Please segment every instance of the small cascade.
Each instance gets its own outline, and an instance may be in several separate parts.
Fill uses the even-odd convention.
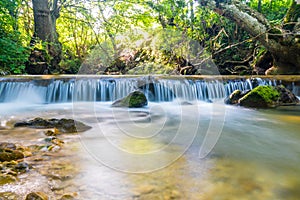
[[[30,80],[24,79],[0,79],[0,102],[17,102],[44,103],[59,103],[77,101],[113,101],[123,97],[135,90],[143,90],[149,101],[161,102],[162,101],[171,101],[175,98],[180,98],[187,101],[198,100],[208,101],[223,98],[227,96],[237,89],[244,91],[251,89],[258,85],[276,85],[276,81],[266,80],[261,79],[233,80],[222,81],[218,80],[207,80],[203,79],[199,80],[183,79],[171,79],[150,77],[130,78],[102,78],[65,78],[43,80],[43,79]]]

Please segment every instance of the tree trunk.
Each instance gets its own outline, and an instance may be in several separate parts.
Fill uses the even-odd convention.
[[[62,49],[61,45],[58,40],[58,35],[56,31],[56,21],[59,16],[59,10],[57,6],[57,0],[54,0],[52,4],[52,8],[50,8],[49,0],[32,0],[33,9],[34,15],[34,31],[33,40],[38,39],[47,44],[46,52],[40,52],[43,54],[47,54],[51,57],[47,60],[47,55],[42,55],[39,53],[37,53],[37,49],[34,50],[31,55],[29,61],[28,72],[32,74],[39,74],[44,73],[42,74],[49,73],[58,72],[59,68],[59,63],[61,60],[61,55]],[[36,58],[36,54],[40,56],[39,58]]]
[[[262,8],[262,0],[259,0],[258,3],[257,9],[259,13],[260,12],[261,14]]]
[[[297,32],[294,28],[291,30],[287,30],[274,27],[271,26],[268,21],[263,15],[240,2],[233,0],[231,4],[221,4],[218,8],[218,13],[220,13],[219,9],[221,9],[222,15],[232,20],[246,31],[253,37],[257,40],[272,54],[273,58],[273,65],[272,70],[269,70],[268,73],[285,74],[300,74],[300,35],[298,30]],[[300,5],[298,5],[294,1],[290,10],[288,11],[287,16],[299,16],[299,9]],[[284,22],[294,24],[294,27],[298,27],[297,22],[298,18],[294,17],[290,17],[289,19]]]

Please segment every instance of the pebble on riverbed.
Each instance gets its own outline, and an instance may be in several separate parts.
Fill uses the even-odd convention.
[[[16,150],[16,145],[12,143],[3,142],[1,143],[0,144],[0,162],[8,161],[17,160],[24,158],[24,154],[20,151]]]
[[[13,140],[17,142],[0,142],[0,189],[3,185],[6,188],[13,188],[28,179],[33,174],[38,174],[38,176],[45,178],[48,182],[56,181],[54,185],[41,189],[38,187],[33,193],[31,189],[27,190],[27,195],[17,193],[10,193],[8,189],[0,190],[0,199],[14,199],[35,200],[58,199],[62,200],[73,199],[77,199],[78,194],[71,192],[76,191],[76,187],[72,187],[71,180],[77,173],[77,167],[72,163],[66,162],[65,158],[63,159],[59,159],[62,154],[56,153],[56,152],[61,150],[65,142],[59,138],[60,134],[66,133],[67,129],[63,129],[49,128],[51,129],[42,130],[46,136],[43,137],[38,131],[38,138],[29,142],[25,140],[26,146],[24,144],[20,145],[17,140]],[[74,131],[74,126],[75,121],[70,121],[58,120],[58,122],[74,122],[68,130],[72,132]],[[61,184],[57,184],[57,180],[61,182]],[[69,127],[66,124],[64,128]]]
[[[1,192],[0,195],[0,199],[3,200],[1,199],[8,200],[16,200],[17,198],[17,194],[16,194],[13,192]]]
[[[50,199],[48,197],[45,193],[41,192],[33,192],[31,193],[30,193],[26,196],[25,200],[46,200]]]

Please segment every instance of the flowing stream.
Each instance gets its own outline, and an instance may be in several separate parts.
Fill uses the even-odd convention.
[[[9,127],[15,121],[38,117],[49,118],[73,118],[89,125],[93,128],[77,135],[65,135],[61,136],[65,143],[64,147],[43,165],[55,166],[66,162],[71,178],[65,180],[53,178],[49,181],[42,173],[44,166],[34,166],[41,169],[39,174],[33,170],[20,176],[16,183],[1,185],[0,192],[14,192],[23,196],[31,191],[44,191],[52,200],[65,193],[72,193],[79,199],[232,199],[286,199],[295,200],[300,198],[300,133],[300,106],[281,107],[270,110],[259,110],[223,105],[223,98],[236,88],[245,90],[253,87],[251,81],[222,81],[184,80],[177,80],[161,79],[144,83],[137,79],[130,79],[118,79],[90,80],[86,79],[74,80],[17,81],[7,80],[0,82],[0,118],[2,127]],[[25,144],[38,143],[45,137],[40,130],[25,128],[1,128],[0,133],[0,140]],[[124,96],[136,88],[144,90],[151,101],[146,108],[127,109],[111,107],[111,101]],[[258,84],[278,84],[278,81],[260,80]],[[298,92],[297,87],[293,87],[294,92]]]

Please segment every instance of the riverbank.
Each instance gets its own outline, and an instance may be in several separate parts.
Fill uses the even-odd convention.
[[[44,80],[51,79],[70,79],[79,78],[77,79],[86,78],[130,78],[151,77],[155,78],[172,79],[179,79],[206,80],[237,80],[242,79],[257,78],[275,80],[279,80],[292,82],[296,82],[300,81],[300,75],[263,75],[265,76],[259,75],[246,75],[242,76],[236,75],[157,75],[153,74],[147,75],[89,75],[79,74],[76,74],[72,75],[16,75],[4,76],[0,76],[0,81],[4,81],[6,79],[40,79]]]

